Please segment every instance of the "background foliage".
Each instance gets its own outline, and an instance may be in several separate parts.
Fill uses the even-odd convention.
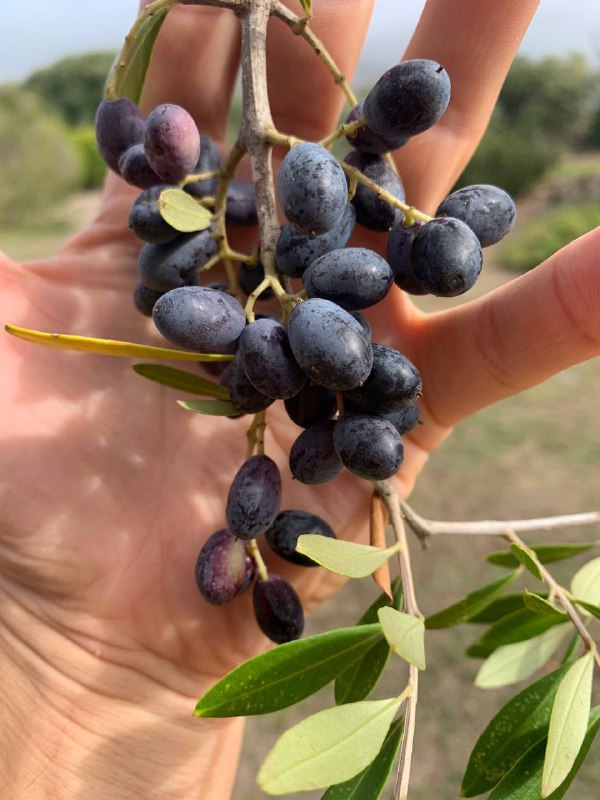
[[[0,90],[0,218],[2,226],[14,225],[28,227],[44,216],[47,220],[52,204],[68,195],[79,183],[79,170],[77,156],[69,141],[66,128],[62,121],[47,112],[36,96],[17,87],[6,87]]]

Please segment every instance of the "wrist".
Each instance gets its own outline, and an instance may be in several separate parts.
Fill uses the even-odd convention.
[[[2,617],[0,623],[0,656],[4,701],[0,708],[0,772],[5,800],[36,800],[50,797],[54,800],[72,800],[81,796],[89,800],[170,800],[197,800],[224,800],[231,795],[243,730],[242,719],[202,720],[192,716],[195,701],[214,681],[213,677],[199,678],[196,696],[175,690],[133,670],[102,659],[46,625],[7,595],[2,594]]]

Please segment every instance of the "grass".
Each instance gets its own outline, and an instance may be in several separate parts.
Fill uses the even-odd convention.
[[[524,272],[540,264],[557,251],[582,235],[600,225],[600,209],[597,205],[589,203],[563,206],[551,210],[528,223],[525,228],[502,248],[501,257],[504,264],[509,268],[519,272]]]
[[[88,191],[76,194],[66,200],[63,205],[56,213],[56,219],[35,227],[25,228],[0,228],[0,249],[17,261],[28,261],[56,255],[64,244],[67,238],[81,227],[92,221],[98,209],[100,200],[100,191]]]

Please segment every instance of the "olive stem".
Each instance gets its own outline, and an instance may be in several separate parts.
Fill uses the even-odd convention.
[[[268,580],[268,570],[255,540],[246,541],[246,553],[255,561],[257,568],[259,578],[262,582]]]
[[[424,222],[432,221],[433,217],[400,200],[354,167],[342,161],[338,161],[339,165],[349,177],[352,193],[348,196],[353,197],[356,185],[360,183],[370,189],[378,198],[399,209],[406,215],[404,223],[408,228],[417,220]],[[292,148],[304,141],[293,136],[284,134],[271,128],[266,134],[271,144],[284,146]]]
[[[308,43],[330,72],[335,82],[341,89],[351,107],[357,104],[357,100],[344,75],[340,70],[324,44],[309,27],[307,16],[300,17],[292,12],[279,0],[274,0],[272,4],[272,15],[287,24],[296,35],[300,36]]]
[[[246,434],[247,440],[246,460],[253,455],[256,447],[258,455],[264,455],[264,434],[266,427],[266,414],[264,410],[255,414],[251,425]]]
[[[512,530],[506,530],[503,535],[507,541],[527,549],[530,557],[534,562],[538,568],[544,582],[550,590],[551,595],[559,600],[568,616],[571,620],[578,634],[582,640],[587,650],[591,652],[598,667],[600,667],[600,656],[598,652],[597,646],[586,627],[572,602],[568,593],[554,578],[546,568],[534,551],[530,549],[524,541]]]
[[[365,124],[364,118],[361,118],[353,122],[339,125],[333,132],[319,142],[321,146],[326,147],[344,136],[348,136],[354,133]]]
[[[254,307],[261,294],[269,288],[271,284],[270,279],[265,277],[249,296],[244,309],[248,324],[249,323],[255,323],[255,318]]]
[[[179,183],[180,189],[192,183],[199,182],[221,176],[221,169],[209,171],[201,173],[190,174],[184,179]]]
[[[201,270],[206,271],[219,262],[223,261],[227,276],[230,293],[237,297],[241,305],[241,293],[237,276],[233,265],[232,256],[235,252],[229,246],[225,221],[227,192],[229,184],[235,173],[236,169],[244,154],[245,150],[238,140],[232,149],[225,164],[220,172],[220,177],[215,196],[214,229],[213,235],[218,245],[217,259],[207,262]]]
[[[414,533],[422,540],[434,535],[469,535],[504,536],[507,530],[518,532],[526,532],[558,529],[591,524],[600,522],[600,512],[589,512],[540,518],[501,521],[493,520],[469,521],[455,522],[435,521],[424,518],[418,514],[404,500],[399,500],[400,507],[403,515]]]
[[[423,619],[416,600],[414,581],[403,516],[398,495],[386,481],[375,481],[374,485],[375,491],[382,499],[387,509],[395,538],[399,545],[398,557],[403,591],[403,602],[405,613]],[[408,795],[416,722],[416,710],[418,699],[419,669],[409,664],[408,686],[412,687],[412,692],[409,696],[406,703],[404,729],[397,770],[396,779],[392,800],[406,800]]]

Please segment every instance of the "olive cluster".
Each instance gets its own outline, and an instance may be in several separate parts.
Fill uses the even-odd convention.
[[[277,181],[278,198],[286,221],[280,230],[274,254],[275,270],[265,270],[260,250],[239,262],[234,284],[201,283],[206,267],[218,262],[220,239],[216,229],[218,213],[225,213],[225,225],[256,225],[259,216],[252,184],[222,173],[216,143],[200,132],[186,110],[170,103],[156,107],[146,119],[135,105],[125,98],[101,103],[95,122],[99,149],[109,166],[128,182],[143,190],[131,208],[129,225],[144,242],[138,261],[139,282],[134,295],[136,308],[151,317],[160,333],[172,344],[200,353],[229,354],[233,361],[223,369],[212,368],[228,391],[235,415],[259,414],[281,399],[291,420],[303,429],[290,448],[290,475],[307,485],[326,482],[346,469],[366,480],[384,480],[396,474],[403,461],[403,438],[419,421],[418,401],[424,391],[418,368],[398,349],[372,341],[371,326],[362,312],[382,301],[395,284],[407,293],[451,297],[471,289],[482,269],[482,248],[500,240],[513,226],[515,211],[511,198],[498,187],[480,185],[462,188],[445,199],[432,219],[406,205],[402,181],[386,155],[436,124],[450,102],[450,79],[442,66],[427,59],[402,62],[384,74],[361,103],[352,108],[344,128],[353,149],[341,163],[320,143],[295,141],[282,162]],[[290,583],[278,576],[267,576],[250,544],[261,534],[278,555],[298,565],[314,565],[295,551],[299,534],[335,535],[326,522],[304,511],[281,510],[281,475],[273,459],[261,452],[246,459],[231,483],[226,510],[227,526],[210,536],[197,559],[196,578],[201,594],[214,605],[228,602],[253,584],[254,610],[261,629],[277,643],[301,636],[303,621],[302,606]],[[214,214],[203,230],[183,232],[166,219],[160,204],[168,189],[182,190]],[[386,258],[367,248],[347,246],[356,224],[370,230],[389,233]],[[285,297],[281,316],[254,312],[254,302],[274,296]],[[291,294],[289,280],[302,281],[299,293]],[[215,195],[225,199],[224,211],[215,208]],[[252,301],[243,308],[239,286]]]

